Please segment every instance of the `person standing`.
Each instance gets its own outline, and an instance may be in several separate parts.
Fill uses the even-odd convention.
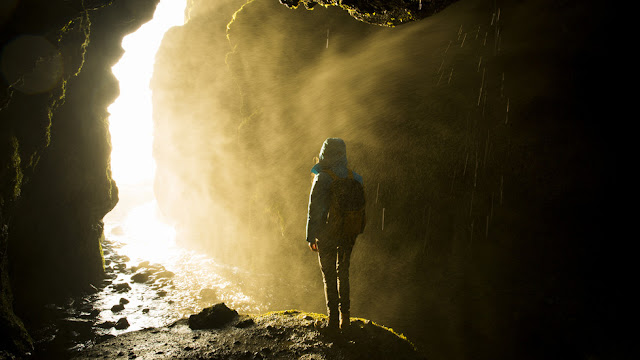
[[[315,174],[309,198],[306,238],[309,248],[318,254],[321,271],[323,276],[324,288],[328,317],[327,327],[331,330],[346,329],[350,323],[350,294],[349,278],[350,256],[357,237],[364,229],[366,223],[364,190],[362,177],[347,167],[346,144],[341,138],[328,138],[324,142],[320,151],[318,163],[310,170]]]

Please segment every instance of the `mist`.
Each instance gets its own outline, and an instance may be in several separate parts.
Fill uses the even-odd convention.
[[[355,20],[340,8],[289,9],[272,0],[236,1],[194,1],[190,5],[188,23],[167,33],[156,58],[153,79],[154,154],[157,164],[154,193],[167,220],[175,226],[180,244],[206,252],[217,260],[256,274],[256,282],[244,284],[246,291],[273,310],[295,308],[324,313],[322,279],[315,254],[306,248],[305,229],[312,166],[326,137],[340,137],[346,141],[349,167],[363,176],[367,195],[367,228],[358,238],[351,260],[352,316],[368,318],[406,334],[428,357],[456,359],[538,357],[543,348],[559,349],[552,357],[565,358],[599,351],[587,340],[599,334],[597,322],[588,326],[584,317],[599,299],[583,300],[593,287],[588,262],[604,224],[597,224],[585,207],[588,202],[601,202],[603,144],[596,143],[581,87],[590,64],[588,41],[594,27],[585,27],[589,6],[580,2],[463,0],[424,20],[392,28],[369,25]]]

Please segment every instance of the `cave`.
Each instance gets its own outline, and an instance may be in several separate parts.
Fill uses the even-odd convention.
[[[324,139],[335,135],[346,140],[350,164],[363,176],[367,193],[367,227],[356,243],[352,259],[352,313],[406,334],[424,357],[431,359],[597,359],[624,356],[616,333],[625,262],[615,260],[611,239],[621,235],[617,160],[624,145],[609,123],[615,78],[611,73],[610,19],[595,2],[571,0],[403,0],[391,1],[187,0],[184,25],[168,29],[157,52],[152,80],[154,182],[151,192],[180,245],[252,275],[242,284],[265,312],[293,309],[323,313],[322,282],[316,260],[303,243],[310,184],[309,171]],[[111,69],[123,55],[122,39],[151,20],[159,0],[7,0],[0,5],[0,67],[3,90],[0,105],[0,358],[52,357],[38,348],[52,308],[73,308],[73,299],[104,291],[110,233],[103,220],[121,200],[124,188],[112,174],[112,147],[108,108],[120,95],[118,82]]]

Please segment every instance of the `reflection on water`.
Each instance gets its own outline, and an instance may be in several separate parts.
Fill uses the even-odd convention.
[[[175,240],[175,232],[172,226],[162,222],[155,200],[143,197],[144,202],[126,213],[116,211],[105,219],[105,241],[104,245],[107,270],[112,269],[112,284],[128,283],[131,289],[125,292],[116,292],[112,285],[105,287],[95,299],[95,307],[100,310],[99,320],[105,322],[116,322],[125,316],[130,326],[125,329],[117,330],[112,327],[103,332],[115,334],[151,327],[163,326],[194,313],[215,303],[222,302],[242,313],[256,313],[263,312],[267,309],[239,288],[251,276],[240,269],[219,265],[208,256],[177,246]],[[158,270],[158,264],[175,275],[142,283],[132,281],[132,276],[140,266],[144,262],[149,262],[147,269],[154,266]],[[122,303],[121,298],[125,308],[120,311],[111,311],[112,306]]]

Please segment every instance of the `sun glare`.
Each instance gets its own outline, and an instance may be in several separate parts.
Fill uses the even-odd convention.
[[[112,144],[111,165],[114,178],[118,184],[152,183],[155,170],[155,163],[152,156],[153,131],[151,93],[149,86],[153,70],[155,56],[165,32],[171,27],[184,24],[184,13],[186,5],[186,0],[161,0],[157,7],[152,20],[133,33],[125,37],[122,43],[125,53],[121,59],[112,69],[120,84],[120,96],[108,109],[110,114],[109,123]]]

